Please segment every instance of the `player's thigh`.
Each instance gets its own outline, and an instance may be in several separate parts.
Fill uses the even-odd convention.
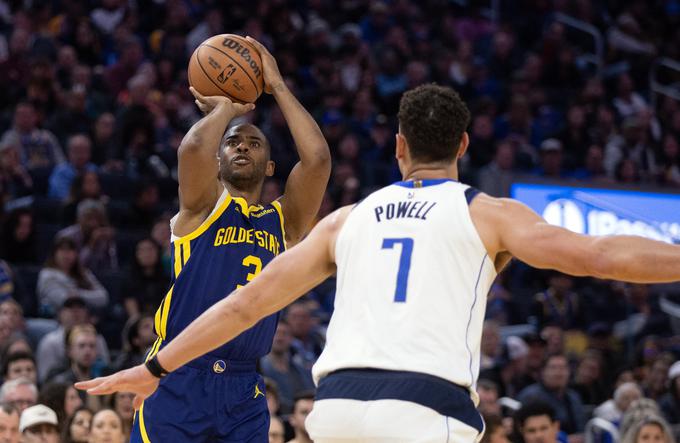
[[[148,398],[144,402],[141,408],[135,415],[130,442],[135,443],[182,441],[200,442],[205,441],[212,433],[212,419],[214,414],[206,408],[205,393],[200,383],[180,369],[176,374],[172,374],[162,381],[156,391]]]
[[[306,422],[308,432],[315,442],[324,443],[357,442],[365,441],[391,443],[397,442],[440,443],[466,442],[473,443],[479,438],[480,433],[472,427],[451,418],[443,416],[431,409],[414,403],[396,400],[385,400],[365,401],[341,399],[326,399],[315,402],[313,410]]]

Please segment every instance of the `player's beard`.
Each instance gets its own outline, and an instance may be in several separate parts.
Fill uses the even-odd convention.
[[[261,165],[254,162],[244,167],[236,167],[225,162],[221,162],[219,174],[220,180],[229,184],[240,191],[251,191],[255,189],[264,181],[266,170],[266,164]]]

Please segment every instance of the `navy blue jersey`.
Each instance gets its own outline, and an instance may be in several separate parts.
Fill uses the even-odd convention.
[[[155,329],[159,337],[150,354],[155,354],[166,343],[173,339],[189,324],[215,303],[226,297],[234,290],[250,281],[261,272],[262,268],[285,249],[284,222],[280,204],[276,201],[266,206],[249,206],[243,198],[231,196],[225,191],[219,202],[216,210],[192,233],[176,239],[172,242],[173,254],[172,260],[173,266],[172,285],[155,315]],[[246,360],[257,359],[269,353],[279,314],[274,314],[264,319],[228,343],[207,354],[218,358],[228,360]]]

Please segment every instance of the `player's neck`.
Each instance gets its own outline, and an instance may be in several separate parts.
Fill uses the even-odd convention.
[[[224,181],[222,181],[227,190],[232,197],[239,197],[244,199],[250,205],[258,205],[260,201],[260,198],[263,184],[261,183],[252,189],[240,189],[236,187],[232,184]]]
[[[456,161],[451,163],[440,163],[418,164],[413,165],[403,173],[403,180],[406,181],[412,180],[439,179],[447,178],[449,179],[458,180],[458,173]]]

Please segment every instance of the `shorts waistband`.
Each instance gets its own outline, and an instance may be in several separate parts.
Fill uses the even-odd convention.
[[[432,375],[414,372],[385,370],[364,368],[349,368],[330,373],[320,380],[316,394],[316,400],[331,399],[349,399],[366,401],[392,399],[413,402],[432,409],[442,415],[454,418],[482,432],[484,426],[481,417],[477,411],[472,400],[468,389]]]
[[[206,355],[206,356],[199,357],[189,362],[184,365],[192,368],[220,374],[249,373],[256,372],[257,366],[257,360],[235,360],[221,359],[215,356]]]

